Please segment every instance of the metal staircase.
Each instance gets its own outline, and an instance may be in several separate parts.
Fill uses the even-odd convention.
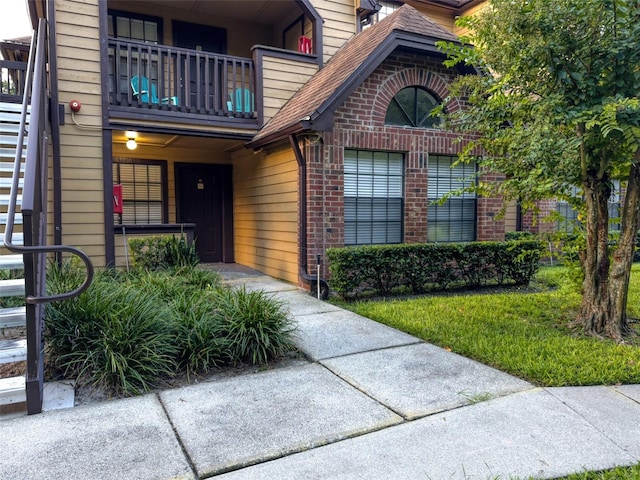
[[[48,96],[46,46],[46,20],[41,18],[31,43],[28,65],[18,62],[0,63],[0,68],[7,71],[9,76],[25,80],[16,83],[22,92],[22,104],[4,102],[0,103],[0,222],[4,230],[0,247],[0,271],[8,272],[0,282],[0,300],[18,296],[22,305],[0,310],[0,372],[11,366],[20,365],[20,369],[12,369],[17,375],[0,375],[0,412],[8,405],[25,405],[28,415],[42,411],[44,376],[44,339],[45,303],[74,298],[87,289],[93,280],[93,266],[88,256],[76,248],[66,245],[47,245],[47,201],[49,165]],[[47,264],[49,254],[49,262],[61,257],[64,253],[79,257],[86,267],[85,281],[73,291],[47,295],[46,288]]]
[[[24,302],[25,292],[23,255],[12,254],[1,245],[0,252],[0,312],[0,411],[14,411],[18,409],[26,409],[26,402],[24,364],[27,358],[26,319],[25,306],[5,306]],[[9,103],[0,103],[0,229],[4,237],[4,229],[7,222],[7,213],[14,169],[14,161],[18,143],[21,117],[21,105]],[[22,167],[17,198],[17,208],[21,202],[24,169]],[[22,232],[16,232],[13,237],[14,244],[22,243]],[[17,215],[14,222],[20,227],[22,217]],[[25,136],[24,146],[27,140]]]

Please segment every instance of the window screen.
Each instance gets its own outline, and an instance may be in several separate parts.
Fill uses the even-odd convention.
[[[477,199],[475,193],[467,192],[448,198],[442,205],[430,203],[440,199],[448,193],[469,186],[475,177],[476,171],[476,164],[459,163],[452,167],[457,158],[452,156],[430,155],[428,166],[428,198],[429,202],[427,218],[428,230],[428,240],[432,242],[461,242],[474,241],[476,237],[476,225]]]
[[[162,162],[147,162],[124,159],[117,159],[113,164],[113,172],[114,184],[122,184],[123,196],[123,215],[114,214],[114,224],[158,224],[165,223],[166,217],[165,211],[166,207],[165,190],[166,180],[166,164]]]
[[[404,173],[403,156],[399,153],[345,150],[344,169],[344,208],[345,216],[344,229],[345,245],[401,243],[403,239],[403,199]]]

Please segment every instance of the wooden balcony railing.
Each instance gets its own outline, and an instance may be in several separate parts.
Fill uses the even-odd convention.
[[[109,88],[111,105],[191,114],[252,119],[256,118],[254,69],[252,60],[244,58],[114,38],[109,38],[108,44],[109,58]]]
[[[4,60],[0,60],[0,96],[4,102],[21,103],[23,99],[25,84],[27,66],[27,62],[21,62]]]

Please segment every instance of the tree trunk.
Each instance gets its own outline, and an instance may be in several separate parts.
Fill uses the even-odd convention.
[[[587,244],[582,258],[583,268],[585,276],[582,289],[583,297],[578,318],[583,324],[585,333],[593,335],[603,335],[618,340],[631,333],[626,316],[629,283],[636,238],[640,222],[640,151],[636,156],[636,164],[631,166],[621,219],[620,240],[610,262],[608,251],[608,203],[610,192],[608,188],[598,188],[598,184],[605,183],[594,178],[590,178],[585,181],[584,189],[586,206],[586,222]]]
[[[630,333],[626,315],[630,275],[640,220],[640,162],[635,165],[632,165],[624,201],[624,206],[621,216],[621,223],[619,243],[614,253],[612,263],[610,284],[610,293],[613,310],[610,327],[613,338],[619,338]],[[640,157],[640,153],[635,156]]]
[[[584,275],[582,290],[583,296],[578,318],[582,323],[587,334],[594,335],[610,335],[611,315],[613,311],[609,289],[609,268],[610,264],[608,252],[608,201],[610,193],[609,189],[598,188],[603,182],[594,177],[588,177],[583,184],[586,207],[586,249],[582,256]]]

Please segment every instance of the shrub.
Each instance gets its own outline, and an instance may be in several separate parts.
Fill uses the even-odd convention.
[[[177,343],[179,354],[178,360],[181,367],[185,369],[187,375],[208,373],[211,369],[234,361],[230,349],[230,343],[227,337],[224,323],[216,313],[212,295],[185,292],[172,300],[172,304],[177,313],[178,322]]]
[[[254,364],[263,364],[273,358],[291,351],[295,350],[292,336],[295,330],[295,326],[284,307],[283,303],[268,296],[263,291],[249,291],[243,288],[232,290],[220,290],[216,296],[216,313],[224,323],[225,334],[228,338],[230,352],[234,361],[248,361]]]
[[[249,292],[244,289],[232,290],[223,288],[218,273],[191,268],[179,268],[168,270],[136,270],[130,273],[109,269],[98,273],[89,289],[78,297],[46,306],[46,331],[48,366],[66,376],[76,377],[80,383],[92,383],[111,393],[131,395],[141,393],[160,384],[168,377],[183,371],[188,375],[207,373],[213,368],[233,363],[246,361],[261,364],[295,348],[292,337],[294,325],[282,303],[261,292]],[[52,265],[48,279],[48,290],[52,293],[71,290],[83,280],[83,270],[69,263],[60,266]]]
[[[505,232],[505,241],[509,241],[530,240],[535,239],[535,234],[525,231],[514,231],[510,232]]]
[[[133,256],[133,261],[135,265],[143,269],[152,270],[180,267],[195,267],[199,262],[199,258],[196,251],[195,245],[195,241],[189,242],[182,233],[179,237],[175,236],[155,236],[136,238],[130,238],[128,242],[129,248]]]
[[[365,246],[327,249],[330,267],[332,288],[344,298],[353,297],[365,292],[370,292],[377,295],[387,295],[398,288],[416,293],[449,287],[453,285],[470,287],[489,284],[513,283],[519,285],[528,283],[537,270],[542,250],[541,243],[535,240],[505,242],[477,242],[461,244],[414,244]]]
[[[115,282],[107,275],[103,276],[99,274],[89,289],[76,298],[47,305],[46,337],[48,353],[54,367],[61,370],[65,376],[77,377],[79,381],[94,384],[112,393],[139,394],[155,386],[160,379],[175,374],[177,348],[175,342],[175,329],[172,312],[153,291],[140,288],[130,282]],[[60,275],[50,281],[51,290],[59,291],[55,282]]]

